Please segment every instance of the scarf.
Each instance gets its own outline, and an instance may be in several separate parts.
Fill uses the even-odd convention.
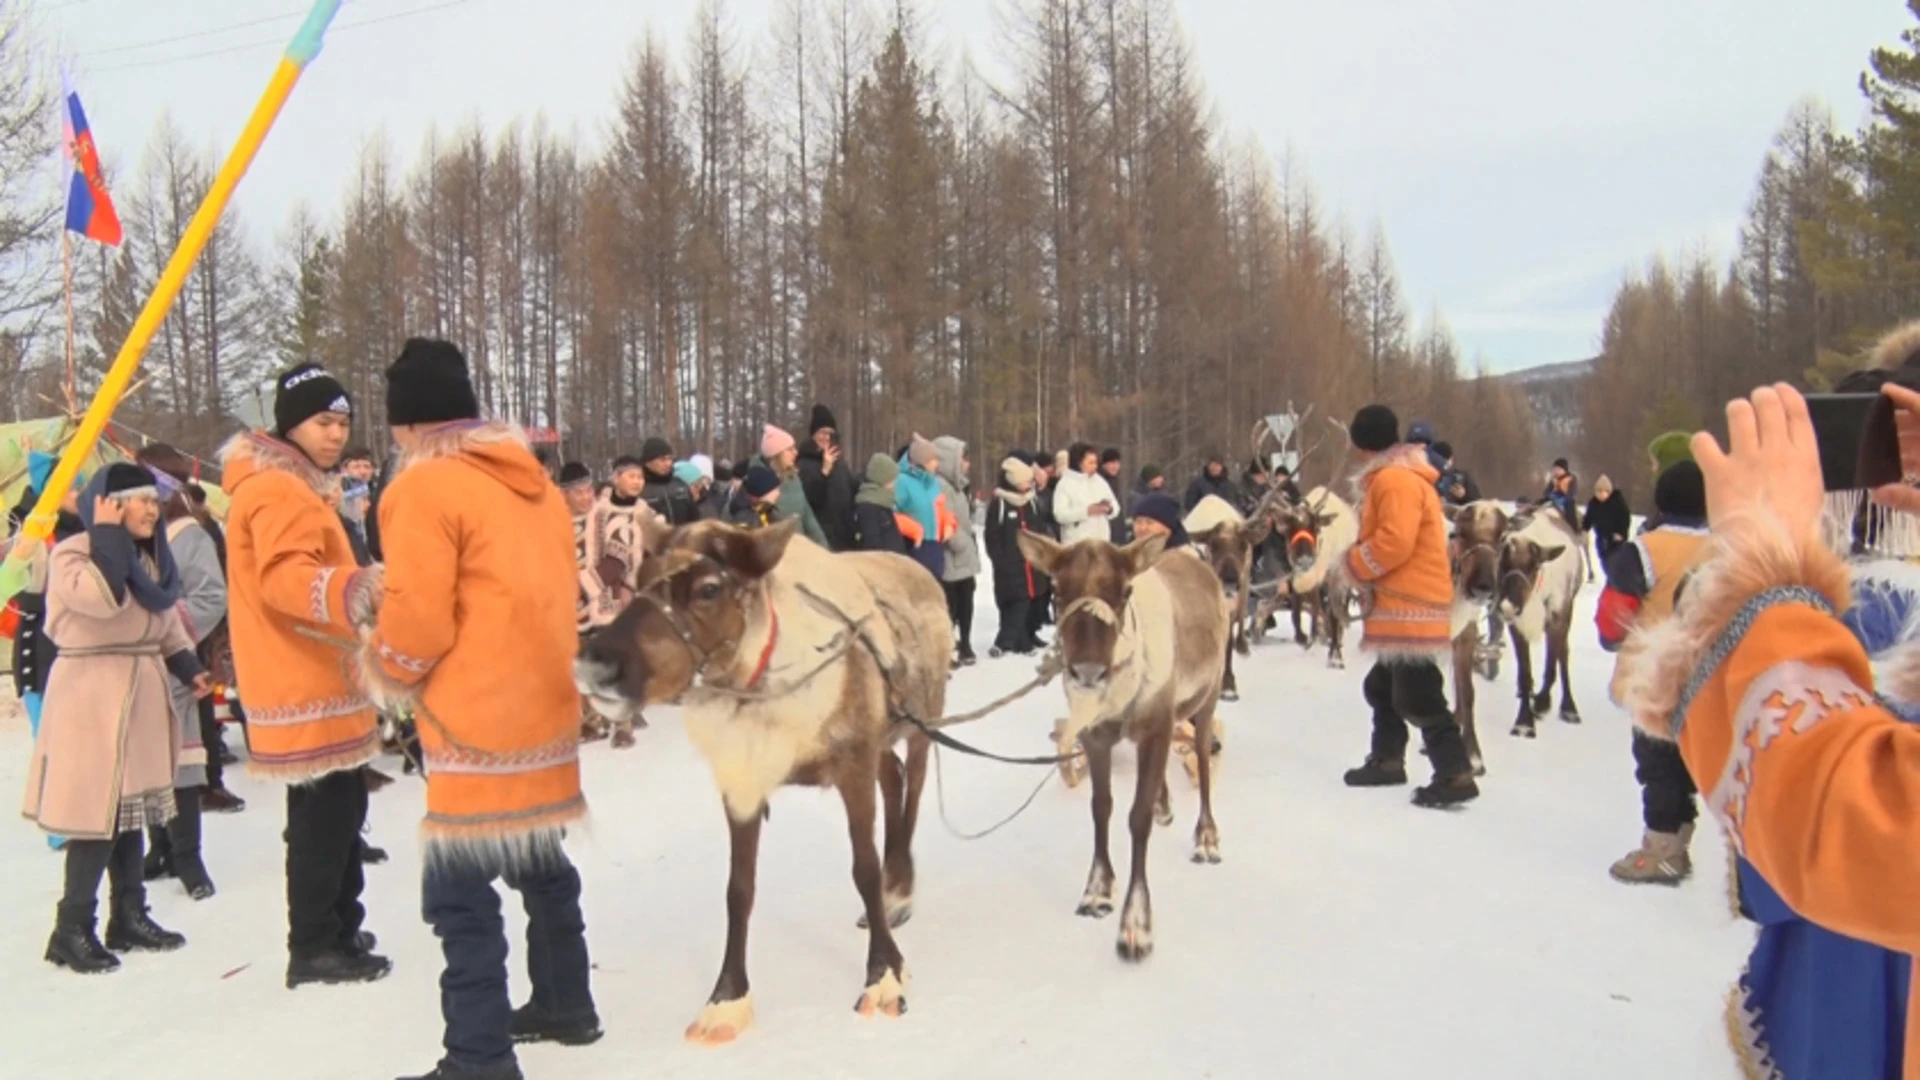
[[[1030,505],[1034,497],[1033,492],[1019,492],[1000,487],[996,492],[996,497],[1008,505],[1017,508],[1024,508]]]
[[[895,508],[896,497],[894,492],[885,486],[871,481],[863,482],[855,498],[857,504],[879,506],[891,511]]]
[[[145,610],[158,614],[174,609],[180,598],[180,575],[166,538],[165,529],[157,529],[150,539],[133,541],[139,556],[131,565],[126,583],[130,595]],[[92,529],[95,501],[104,494],[107,471],[103,469],[89,482],[79,499],[79,515],[86,528]]]

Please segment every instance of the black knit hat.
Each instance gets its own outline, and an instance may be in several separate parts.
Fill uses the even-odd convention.
[[[1432,451],[1442,459],[1451,459],[1455,457],[1455,453],[1451,443],[1444,441],[1437,441],[1431,444]]]
[[[763,465],[756,465],[748,468],[743,484],[743,488],[750,498],[758,500],[778,490],[781,485],[779,477],[770,469]]]
[[[580,486],[590,486],[592,482],[592,474],[590,469],[582,463],[575,461],[569,461],[562,465],[559,473],[558,484],[562,489]]]
[[[1357,412],[1350,427],[1350,438],[1355,448],[1365,452],[1378,453],[1389,449],[1399,442],[1398,418],[1388,406],[1375,404],[1366,406]]]
[[[808,430],[810,436],[824,429],[832,429],[837,432],[839,426],[837,420],[831,410],[825,404],[814,404]]]
[[[1707,516],[1706,498],[1703,475],[1698,465],[1690,459],[1673,464],[1661,473],[1656,482],[1655,505],[1659,512],[1666,516],[1703,519]]]
[[[275,434],[284,440],[289,432],[321,413],[334,412],[352,416],[351,400],[344,387],[319,364],[308,363],[299,365],[282,374],[277,381],[274,406]]]
[[[440,339],[412,338],[405,343],[399,357],[386,371],[388,423],[393,426],[433,424],[478,419],[479,407],[471,381],[466,358],[455,345]]]
[[[155,475],[146,468],[125,462],[116,462],[108,467],[103,478],[102,496],[111,497],[139,491],[152,493],[157,491]]]
[[[1563,470],[1570,470],[1569,460],[1563,457],[1554,460],[1551,466]]]
[[[1100,466],[1111,464],[1122,462],[1122,455],[1120,450],[1116,448],[1108,448],[1101,453],[1100,460]]]
[[[1162,469],[1156,465],[1149,464],[1142,468],[1139,475],[1140,483],[1144,486],[1164,476]]]
[[[735,477],[735,469],[731,463],[724,461],[714,463],[714,484],[730,484]]]
[[[648,439],[644,442],[640,458],[641,463],[650,462],[660,458],[671,458],[675,455],[672,446],[666,439],[657,436]]]

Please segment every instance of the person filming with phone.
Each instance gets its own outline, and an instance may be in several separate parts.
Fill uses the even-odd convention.
[[[1853,574],[1823,524],[1828,490],[1866,488],[1876,508],[1920,515],[1920,392],[1890,383],[1861,407],[1828,397],[1810,400],[1786,385],[1761,388],[1727,406],[1727,446],[1705,433],[1693,435],[1692,451],[1703,475],[1711,539],[1705,558],[1683,584],[1673,617],[1628,637],[1622,657],[1625,705],[1649,735],[1676,743],[1710,810],[1725,828],[1732,846],[1793,911],[1821,927],[1911,958],[1920,948],[1920,736],[1920,728],[1906,722],[1884,702],[1920,703],[1920,647],[1910,645],[1883,656],[1878,678],[1861,639],[1841,619],[1850,606]],[[1903,1076],[1920,1077],[1920,999],[1908,995]]]

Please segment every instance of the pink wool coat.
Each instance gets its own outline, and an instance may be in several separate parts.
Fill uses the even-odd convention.
[[[175,609],[159,614],[149,612],[130,597],[117,604],[91,557],[91,538],[85,532],[58,545],[50,556],[45,630],[62,650],[50,673],[39,731],[28,773],[23,815],[49,833],[76,839],[109,839],[115,835],[120,803],[126,798],[172,790],[181,750],[170,704],[170,678],[164,658],[194,647]]]

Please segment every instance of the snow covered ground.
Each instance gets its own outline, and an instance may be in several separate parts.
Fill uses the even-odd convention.
[[[1368,745],[1360,665],[1339,673],[1290,644],[1267,644],[1239,668],[1244,701],[1223,707],[1227,756],[1216,799],[1225,863],[1188,863],[1196,797],[1182,773],[1173,777],[1177,825],[1157,834],[1151,855],[1157,953],[1134,968],[1113,954],[1114,923],[1074,917],[1092,846],[1086,792],[1052,783],[1022,818],[982,841],[954,839],[930,790],[919,829],[917,914],[899,935],[912,977],[908,1014],[897,1022],[856,1017],[864,955],[841,806],[831,794],[799,789],[778,794],[764,842],[750,958],[759,1021],[738,1044],[717,1050],[688,1047],[680,1036],[711,988],[723,948],[726,842],[719,800],[671,710],[657,710],[634,751],[589,746],[584,761],[593,825],[571,845],[581,870],[604,1042],[586,1049],[522,1048],[528,1077],[1038,1078],[1042,1077],[1599,1078],[1733,1080],[1721,1009],[1752,935],[1728,913],[1725,851],[1710,827],[1696,841],[1697,878],[1679,890],[1615,885],[1605,871],[1640,835],[1626,718],[1604,700],[1610,660],[1592,641],[1590,589],[1576,633],[1575,687],[1588,721],[1578,728],[1543,719],[1538,741],[1510,740],[1511,676],[1479,692],[1489,771],[1480,801],[1454,814],[1414,809],[1405,790],[1348,791],[1340,779]],[[438,943],[418,915],[420,783],[407,778],[373,798],[373,836],[395,859],[369,871],[369,923],[397,968],[371,987],[283,989],[282,793],[233,770],[232,787],[251,802],[243,815],[207,818],[207,858],[220,895],[195,905],[170,881],[151,890],[156,920],[189,936],[181,953],[132,956],[117,975],[80,979],[41,961],[59,887],[60,861],[25,822],[0,831],[0,1077],[72,1080],[271,1076],[281,1080],[378,1080],[428,1069],[439,1054]],[[1038,772],[945,755],[945,801],[955,827],[971,832],[999,820],[1028,795]],[[1063,696],[1056,685],[961,734],[1003,753],[1043,754]],[[959,675],[949,705],[956,711],[988,701],[1030,677],[1031,662],[1005,658]],[[0,716],[0,791],[17,798],[28,754],[27,726],[17,707]],[[1116,865],[1125,876],[1124,809],[1116,813]],[[984,604],[975,641],[991,642],[994,613]],[[1131,792],[1130,757],[1121,758],[1121,792]]]

